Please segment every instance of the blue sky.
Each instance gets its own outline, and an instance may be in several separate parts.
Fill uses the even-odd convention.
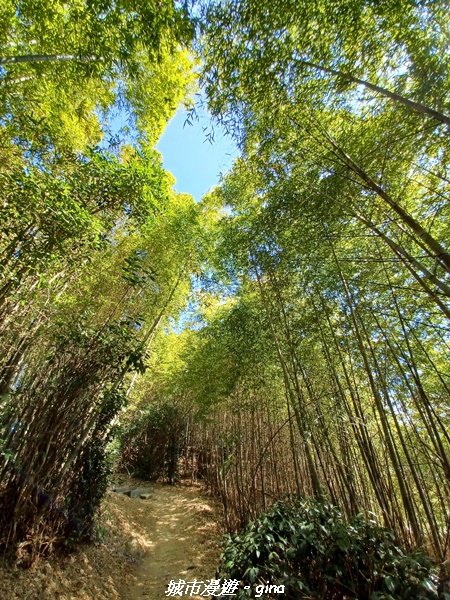
[[[205,138],[212,129],[211,117],[205,108],[197,107],[198,119],[194,121],[192,125],[185,124],[187,113],[185,109],[181,107],[168,125],[163,135],[157,145],[157,149],[163,154],[164,167],[174,175],[176,179],[175,189],[179,192],[189,193],[198,201],[210,188],[219,183],[221,173],[225,173],[231,167],[233,160],[238,154],[236,147],[230,137],[225,135],[218,127],[214,125],[214,139],[212,143]]]

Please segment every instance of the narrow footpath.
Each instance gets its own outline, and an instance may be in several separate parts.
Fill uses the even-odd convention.
[[[166,597],[166,591],[170,580],[203,581],[214,578],[214,574],[219,552],[217,545],[217,513],[208,501],[199,494],[198,488],[181,486],[175,487],[156,485],[148,500],[135,499],[133,506],[128,500],[128,507],[133,509],[130,518],[138,519],[140,529],[145,539],[146,552],[121,592],[122,600],[161,600]],[[193,595],[188,597],[201,599],[201,595]]]

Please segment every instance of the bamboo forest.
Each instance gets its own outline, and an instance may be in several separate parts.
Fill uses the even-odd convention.
[[[0,0],[0,599],[159,600],[167,597],[341,600],[450,599],[450,10],[442,0]],[[202,141],[213,156],[219,135],[233,144],[237,154],[200,199],[181,189],[157,146],[172,118],[182,110],[186,123],[173,145],[186,162],[191,152],[185,136],[204,112],[209,120]],[[188,176],[201,179],[205,166],[199,160]]]

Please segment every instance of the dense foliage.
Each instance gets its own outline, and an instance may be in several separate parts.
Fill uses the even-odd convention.
[[[298,580],[319,594],[344,594],[338,571],[350,565],[352,594],[408,594],[407,585],[420,587],[410,594],[434,594],[426,562],[408,553],[417,547],[437,558],[444,574],[450,543],[449,326],[450,308],[449,187],[450,65],[448,49],[449,14],[444,2],[429,0],[371,1],[211,0],[206,2],[59,0],[41,2],[2,0],[0,24],[0,546],[27,561],[73,539],[90,539],[112,461],[109,448],[119,448],[122,466],[148,478],[176,479],[179,456],[194,476],[201,476],[222,500],[229,530],[238,530],[288,493],[332,503],[303,502],[267,513],[283,530],[284,509],[300,524],[329,509],[330,531],[314,528],[314,556],[331,579],[319,579],[314,566]],[[242,153],[218,186],[197,203],[189,195],[176,193],[154,144],[181,101],[189,106],[197,75],[212,116],[230,133]],[[276,546],[273,567],[298,555]],[[379,568],[370,563],[372,542],[379,548]],[[372,517],[395,536],[360,518],[360,514]],[[333,540],[333,559],[320,549]]]
[[[449,109],[448,12],[441,2],[294,2],[225,0],[207,3],[199,45],[204,61],[201,79],[212,113],[232,134],[243,152],[210,201],[228,209],[218,225],[212,269],[216,295],[222,295],[221,313],[209,315],[197,337],[205,351],[185,358],[184,374],[180,376],[180,393],[187,373],[208,382],[212,364],[223,365],[218,383],[190,387],[197,402],[214,406],[216,422],[199,433],[208,447],[215,483],[228,502],[230,527],[241,524],[286,492],[328,497],[348,515],[372,512],[408,546],[427,546],[443,561],[449,550],[448,504],[450,499],[448,328],[449,309],[448,116]],[[235,331],[235,307],[246,307],[247,319]],[[210,343],[220,321],[221,335]]]
[[[133,413],[133,418],[129,426],[123,429],[121,436],[121,460],[119,468],[145,480],[155,481],[161,478],[173,484],[177,480],[180,450],[184,426],[183,418],[176,406],[166,403],[161,405],[152,404],[137,415]]]
[[[241,532],[228,538],[219,569],[219,575],[224,578],[238,579],[242,583],[237,598],[253,598],[257,588],[268,584],[284,585],[284,597],[291,599],[305,598],[321,600],[356,599],[366,598],[370,600],[432,599],[438,597],[436,572],[429,559],[419,553],[408,554],[399,546],[392,533],[359,516],[346,520],[339,509],[325,501],[298,499],[291,501],[279,501]],[[264,598],[275,598],[280,596],[268,594]]]
[[[132,381],[131,374],[143,373],[150,346],[160,326],[170,314],[177,315],[187,298],[191,273],[198,263],[197,232],[202,214],[191,197],[173,192],[173,177],[163,169],[161,157],[152,147],[181,100],[188,101],[193,78],[188,48],[193,29],[185,10],[169,0],[153,6],[145,2],[22,2],[1,3],[0,111],[1,207],[0,242],[0,411],[0,546],[26,563],[58,546],[92,537],[96,513],[107,487],[111,464],[108,448],[114,432],[113,425],[124,406]],[[113,124],[119,114],[121,129]]]

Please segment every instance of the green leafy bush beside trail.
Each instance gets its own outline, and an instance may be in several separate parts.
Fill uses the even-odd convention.
[[[174,483],[178,475],[179,439],[183,426],[183,419],[178,408],[169,403],[158,405],[150,405],[146,410],[135,416],[128,429],[124,429],[121,435],[121,457],[119,467],[138,477],[151,481],[155,481],[159,478],[166,478],[170,483]]]
[[[277,502],[257,519],[250,522],[242,532],[228,537],[219,568],[219,577],[240,580],[242,585],[237,598],[254,598],[256,585],[266,583],[286,586],[283,598],[290,599],[304,598],[322,600],[366,599],[373,600],[431,600],[439,597],[447,600],[450,596],[444,593],[439,596],[437,570],[430,559],[420,552],[407,553],[399,546],[391,532],[360,516],[347,520],[338,508],[325,501],[306,499],[296,499]],[[279,597],[266,594],[266,598]],[[243,586],[251,586],[246,591]]]

